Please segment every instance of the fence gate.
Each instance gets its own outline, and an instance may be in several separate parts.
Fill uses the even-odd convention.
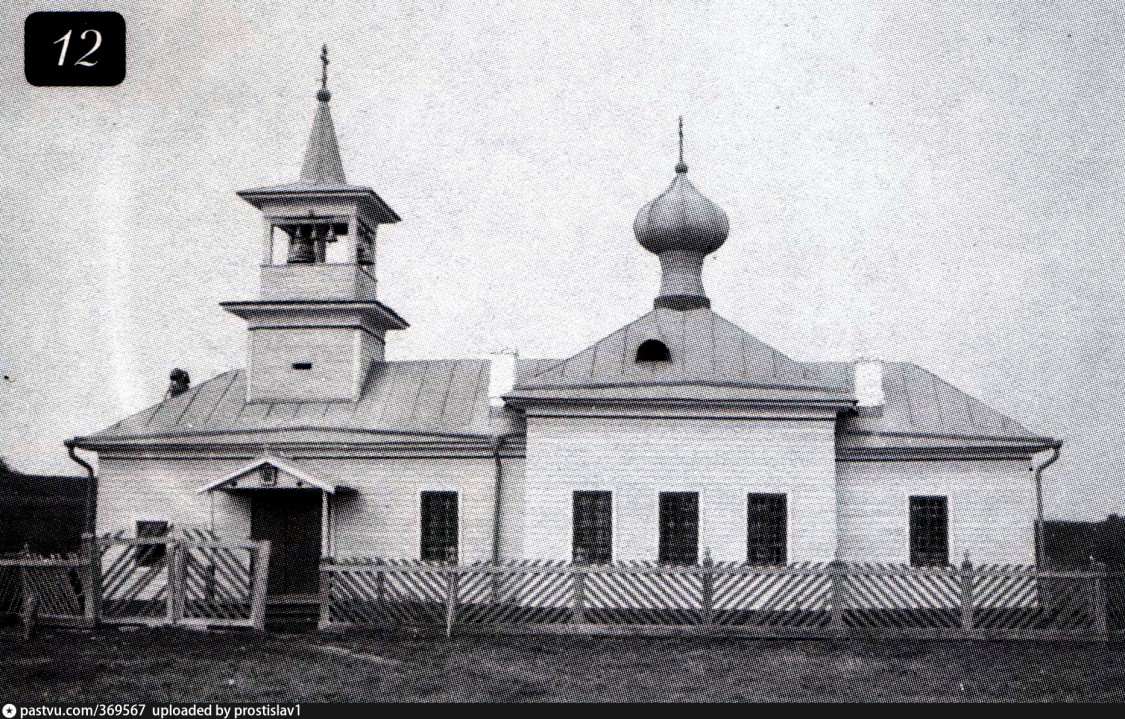
[[[268,573],[269,542],[220,542],[199,532],[186,533],[177,550],[177,563],[174,573],[174,588],[178,585],[181,589],[173,592],[174,601],[181,604],[177,612],[177,620],[183,623],[210,626],[238,626],[261,627],[264,617],[265,597]]]
[[[219,540],[209,532],[201,530],[184,530],[179,537],[126,538],[122,532],[99,539],[101,558],[101,622],[113,624],[220,626],[263,628],[269,556],[269,542]]]
[[[169,555],[175,555],[176,541],[169,538],[136,539],[126,538],[123,531],[100,538],[99,545],[101,556],[101,622],[113,624],[142,624],[157,625],[166,623],[170,619],[169,578],[170,566]]]

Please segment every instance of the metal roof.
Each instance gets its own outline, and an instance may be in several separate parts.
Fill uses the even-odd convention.
[[[869,446],[901,446],[904,439],[968,440],[978,444],[993,441],[1051,445],[1057,440],[1033,432],[981,401],[967,394],[926,369],[910,362],[888,362],[883,364],[883,387],[885,402],[878,416],[847,414],[842,417],[839,428],[841,433],[865,438],[853,441]],[[852,364],[844,362],[805,363],[816,373],[851,384],[853,380]]]
[[[346,179],[335,131],[327,98],[329,94],[324,94],[318,103],[304,158],[300,177],[297,182],[254,188],[237,192],[240,197],[261,209],[266,201],[295,196],[304,198],[324,196],[335,197],[355,197],[375,222],[388,224],[397,222],[401,219],[388,204],[370,187],[349,184]]]
[[[338,440],[342,434],[377,443],[381,434],[457,437],[488,437],[492,428],[488,401],[489,363],[485,360],[469,360],[374,362],[358,402],[246,402],[245,370],[234,370],[219,375],[174,398],[159,403],[100,432],[77,440],[80,446],[144,439],[148,440],[209,437],[216,441],[285,441],[286,437],[304,442],[329,442]]]
[[[706,307],[685,311],[657,308],[571,357],[530,376],[522,376],[508,397],[514,400],[580,398],[650,399],[667,398],[671,393],[682,399],[759,399],[803,401],[851,402],[851,387],[835,378],[827,377],[771,347]],[[643,342],[655,339],[666,344],[672,360],[667,362],[636,362],[637,349]]]
[[[346,180],[328,101],[324,100],[318,103],[300,177],[302,181],[317,184],[345,184]]]
[[[368,444],[413,440],[480,441],[502,434],[521,434],[524,430],[523,413],[488,405],[489,365],[486,359],[375,362],[358,402],[276,402],[246,403],[245,370],[225,372],[177,397],[159,403],[96,434],[76,439],[79,446],[172,442],[197,444],[228,443],[342,442]],[[1036,433],[911,362],[884,363],[885,404],[879,417],[842,412],[838,425],[840,452],[997,446],[1037,449],[1055,445],[1058,441]],[[592,378],[600,395],[615,395],[634,401],[666,399],[690,390],[700,402],[767,396],[786,397],[784,389],[693,379],[694,384],[673,380],[655,384],[608,383],[610,348],[620,347],[617,368],[628,344],[658,324],[634,326],[621,337],[603,345],[596,358],[580,353],[570,360],[521,358],[517,363],[517,387],[542,386],[555,397],[589,396]],[[695,348],[689,368],[665,371],[696,378],[724,371],[748,381],[795,381],[802,387],[832,387],[833,396],[851,396],[854,366],[847,362],[796,363],[757,341],[730,345],[732,335],[720,317],[716,319],[718,341],[709,343],[713,350],[737,347],[745,356],[732,363],[728,353],[709,359]],[[683,319],[684,337],[699,337],[701,326]],[[665,325],[675,359],[678,334]],[[649,315],[689,314],[659,309]],[[627,370],[619,370],[626,379],[634,376]]]

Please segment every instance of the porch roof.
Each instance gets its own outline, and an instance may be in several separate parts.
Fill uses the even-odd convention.
[[[352,487],[314,476],[288,461],[271,456],[261,458],[250,463],[221,478],[209,483],[198,489],[196,493],[204,493],[216,490],[235,491],[262,491],[277,489],[306,488],[301,485],[308,485],[308,488],[318,489],[330,494],[350,493],[356,491]],[[255,473],[265,466],[270,466],[292,478],[292,483],[266,483],[260,479],[256,484],[238,484],[244,479]]]

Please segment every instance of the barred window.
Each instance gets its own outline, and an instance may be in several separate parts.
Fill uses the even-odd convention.
[[[943,496],[911,496],[910,501],[910,561],[912,566],[944,566],[948,564],[948,511],[947,498]]]
[[[606,564],[612,560],[612,499],[610,491],[576,491],[573,495],[573,562],[580,564]]]
[[[784,565],[787,561],[787,496],[783,494],[770,494],[750,493],[748,497],[747,520],[747,562],[752,565]]]
[[[453,491],[423,491],[421,495],[421,548],[420,555],[422,560],[456,563],[458,559],[458,494]]]
[[[698,515],[699,509],[698,492],[661,492],[659,498],[659,519],[660,527],[659,550],[659,559],[662,563],[681,565],[693,565],[697,563],[698,553]]]
[[[149,567],[161,565],[165,558],[167,545],[162,543],[154,543],[152,544],[136,544],[135,557],[136,565]],[[137,539],[165,537],[169,534],[170,526],[169,521],[159,520],[138,520],[136,524],[136,535]]]

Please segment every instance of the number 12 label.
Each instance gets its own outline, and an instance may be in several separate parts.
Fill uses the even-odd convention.
[[[24,45],[25,77],[30,84],[37,86],[111,86],[120,84],[126,76],[126,26],[124,18],[116,12],[36,12],[29,15],[25,22]]]

